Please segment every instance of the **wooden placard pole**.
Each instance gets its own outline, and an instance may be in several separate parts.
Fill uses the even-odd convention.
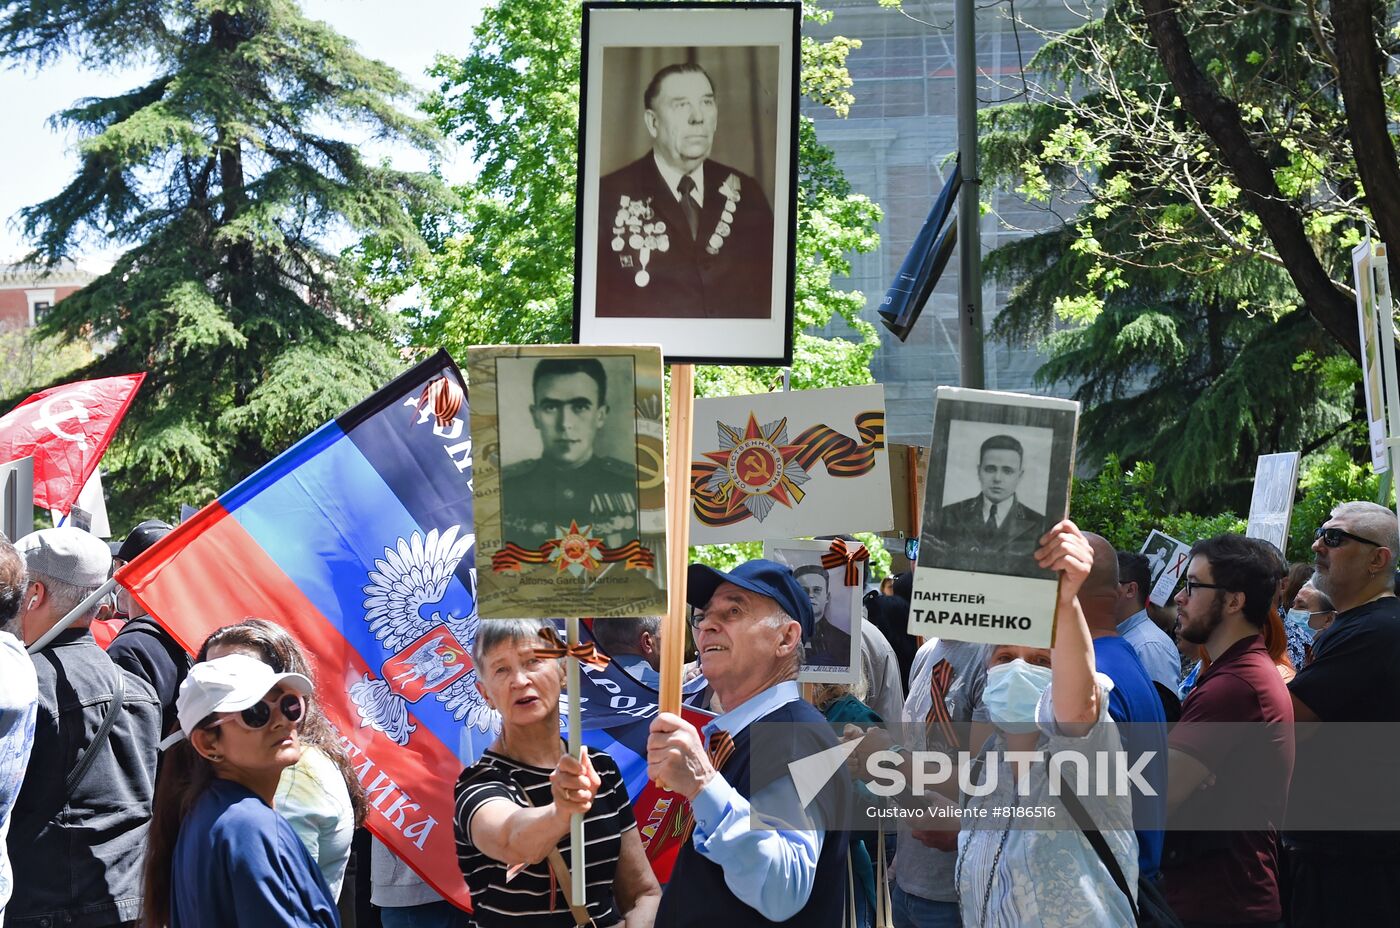
[[[663,618],[659,700],[660,711],[680,714],[682,702],[682,673],[689,608],[686,599],[690,513],[690,464],[692,445],[692,424],[694,400],[693,365],[674,363],[671,367],[669,433],[667,467],[667,578],[668,610]]]
[[[580,659],[572,653],[566,658],[568,701],[568,749],[570,756],[577,760],[581,758],[582,744],[581,738]],[[570,861],[571,879],[570,898],[573,905],[586,906],[584,819],[579,813],[570,817]],[[568,645],[571,653],[580,645],[579,618],[566,618]]]

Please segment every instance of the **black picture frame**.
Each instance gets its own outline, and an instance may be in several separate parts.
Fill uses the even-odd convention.
[[[578,344],[659,343],[666,363],[789,366],[793,349],[801,5],[797,2],[603,2],[583,3],[572,340]],[[667,127],[643,106],[643,90],[659,69],[684,62],[701,66],[709,80],[717,113],[705,149],[700,208],[685,216],[674,187],[668,188],[649,146]],[[734,127],[731,112],[748,116],[749,133]],[[721,75],[738,73],[750,79],[725,81]]]
[[[940,388],[935,404],[932,441],[917,567],[954,570],[1055,581],[1056,572],[1038,567],[1032,555],[1042,535],[1067,516],[1077,430],[1077,404],[1037,397]],[[1020,482],[1007,501],[1015,508],[1002,515],[996,538],[977,539],[985,517],[979,490],[967,496],[971,483],[954,492],[949,468],[965,469],[973,481],[982,461],[982,442],[994,435],[1022,440]],[[1025,506],[1020,488],[1032,490],[1033,506]],[[1025,439],[1038,433],[1044,437],[1034,447]]]

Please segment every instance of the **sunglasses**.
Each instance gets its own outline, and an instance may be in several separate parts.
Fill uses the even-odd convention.
[[[1334,549],[1339,547],[1348,539],[1378,547],[1384,547],[1380,543],[1345,531],[1335,527],[1317,528],[1315,535],[1315,540],[1321,540],[1325,547]]]
[[[243,709],[236,715],[227,716],[217,720],[207,727],[213,728],[235,719],[247,730],[258,730],[264,728],[271,721],[273,704],[266,701],[260,701]],[[298,694],[286,693],[274,703],[287,722],[295,723],[301,720],[305,713],[306,703],[304,697]]]

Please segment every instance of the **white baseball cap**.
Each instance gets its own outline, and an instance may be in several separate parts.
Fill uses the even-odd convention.
[[[311,681],[304,675],[292,672],[279,673],[262,661],[243,654],[230,654],[219,658],[194,664],[187,676],[180,686],[177,698],[177,712],[180,728],[160,742],[159,749],[164,750],[187,737],[212,713],[240,711],[264,699],[269,691],[280,684],[300,695],[309,695],[313,689]]]

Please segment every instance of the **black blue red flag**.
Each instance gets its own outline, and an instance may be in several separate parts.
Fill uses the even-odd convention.
[[[192,653],[213,630],[253,615],[281,623],[301,641],[316,667],[318,699],[347,744],[369,800],[371,830],[446,898],[469,910],[469,893],[457,865],[453,831],[453,785],[464,764],[479,755],[497,718],[477,691],[470,651],[476,627],[471,441],[463,378],[450,357],[441,352],[401,375],[370,398],[323,426],[199,512],[117,575],[117,580]]]

